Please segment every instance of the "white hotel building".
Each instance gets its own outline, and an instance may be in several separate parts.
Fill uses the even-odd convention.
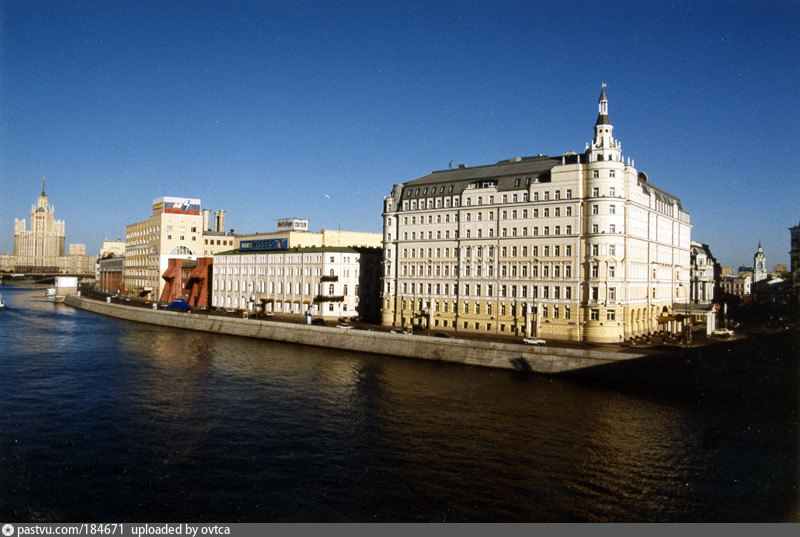
[[[446,331],[516,335],[591,342],[616,342],[636,336],[678,328],[674,314],[689,300],[691,222],[679,199],[650,184],[646,175],[624,160],[619,142],[613,138],[605,91],[601,91],[594,137],[583,154],[568,152],[556,157],[543,156],[516,158],[489,165],[437,171],[395,187],[384,201],[384,238],[383,323],[396,326],[426,325]]]
[[[292,219],[279,220],[279,232],[238,238],[239,248],[214,255],[212,293],[212,306],[255,312],[303,315],[310,312],[313,316],[334,319],[341,317],[361,317],[367,320],[378,320],[380,316],[380,235],[348,232],[323,232],[319,234],[308,232],[308,220]],[[344,241],[352,241],[348,246]]]

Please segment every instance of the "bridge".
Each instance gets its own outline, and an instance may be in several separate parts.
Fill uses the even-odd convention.
[[[90,281],[94,281],[95,277],[94,273],[85,274],[71,273],[4,273],[0,275],[0,280],[3,284],[8,283],[46,284],[55,284],[55,277],[78,277],[78,284]]]

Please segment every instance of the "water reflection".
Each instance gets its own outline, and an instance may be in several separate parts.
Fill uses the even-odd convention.
[[[28,301],[19,303],[19,322],[6,316],[0,340],[12,344],[13,354],[0,359],[1,410],[10,423],[0,432],[1,454],[0,481],[11,484],[0,495],[0,507],[18,520],[71,518],[128,520],[325,521],[594,521],[781,520],[796,497],[796,449],[776,449],[796,441],[796,425],[758,411],[733,413],[721,406],[621,393],[559,380],[516,373],[359,354],[147,326],[76,312],[66,313]],[[712,424],[738,438],[756,423],[766,443],[724,441],[714,449],[703,449],[703,434]],[[40,316],[37,326],[61,326],[44,334],[26,320]]]

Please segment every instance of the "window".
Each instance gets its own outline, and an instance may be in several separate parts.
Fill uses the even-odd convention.
[[[590,320],[596,321],[599,320],[599,309],[591,309],[590,312]]]
[[[593,178],[599,178],[599,171],[597,170],[593,170],[592,175]]]
[[[616,224],[609,224],[609,231],[610,233],[614,233],[616,232],[615,225]]]
[[[599,206],[595,204],[591,206],[591,214],[594,215],[598,215],[599,213]]]
[[[615,319],[615,311],[613,310],[608,310],[607,313],[607,320],[610,321],[614,321]]]
[[[609,206],[609,214],[616,214],[615,208],[615,204],[614,206],[613,204]]]
[[[591,266],[590,270],[591,276],[592,278],[596,278],[599,277],[599,264],[597,263],[592,263]]]
[[[571,199],[572,197],[572,193],[571,189],[567,189],[566,192],[566,199]]]
[[[608,290],[608,300],[611,301],[615,301],[616,299],[616,288],[612,287],[611,286]]]
[[[591,196],[594,197],[598,197],[599,195],[599,188],[597,187],[593,187],[591,192]]]
[[[592,228],[591,232],[596,234],[597,232],[598,234],[599,230],[598,224],[593,224],[591,230]]]
[[[615,192],[615,187],[611,186],[610,188],[609,186],[609,196],[613,197],[616,195]],[[612,170],[612,178],[614,172]]]

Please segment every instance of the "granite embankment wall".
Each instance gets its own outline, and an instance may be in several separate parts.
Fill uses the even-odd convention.
[[[627,361],[642,357],[642,355],[584,349],[539,347],[525,345],[460,339],[447,339],[416,335],[412,336],[379,332],[344,330],[346,329],[243,319],[150,309],[113,304],[74,296],[65,298],[65,303],[76,308],[115,318],[169,327],[201,331],[352,351],[504,369],[510,369],[540,373],[562,373]]]

